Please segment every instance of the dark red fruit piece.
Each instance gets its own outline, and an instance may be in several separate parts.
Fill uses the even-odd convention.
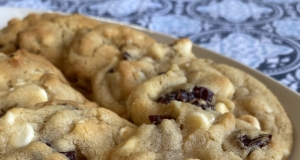
[[[112,68],[107,72],[110,73],[114,73],[114,71],[115,73],[114,68]]]
[[[260,147],[261,148],[269,144],[272,138],[272,135],[268,134],[260,134],[259,136],[253,139],[248,139],[250,138],[246,135],[241,136],[239,139],[242,143],[243,145],[247,147],[251,147],[252,149],[256,147]]]
[[[10,54],[9,57],[12,58],[16,55],[13,54]]]
[[[179,101],[186,102],[188,102],[189,101],[188,92],[182,89],[180,89],[175,92],[176,96],[176,98],[175,99]]]
[[[195,101],[191,104],[198,106],[196,107],[200,107],[204,110],[208,109],[215,110],[215,106],[208,103],[206,104],[202,104],[198,102],[200,101]]]
[[[215,110],[215,106],[210,104],[202,104],[201,107],[203,110],[209,109],[214,110]]]
[[[198,102],[200,101],[194,101],[192,104],[198,107],[201,107],[201,103]]]
[[[159,103],[169,104],[167,103],[166,102],[164,97],[163,97],[159,97],[157,100],[158,104]]]
[[[65,155],[67,157],[68,157],[69,160],[76,160],[75,151],[72,151],[68,152],[59,152]]]
[[[188,101],[193,101],[195,98],[194,94],[190,92],[189,91],[187,97],[188,95]]]
[[[165,97],[159,97],[157,100],[157,102],[167,104],[171,102],[172,100],[176,100],[177,94],[176,92],[172,92],[172,93],[165,95]]]
[[[269,144],[272,138],[272,135],[268,134],[262,134],[264,135],[260,135],[259,137],[253,139],[251,143],[248,145],[253,146],[257,146],[261,148]]]
[[[49,143],[44,143],[48,146],[51,147],[51,144]]]
[[[15,47],[16,50],[19,50],[21,48],[20,45],[17,44]]]
[[[211,102],[214,95],[214,93],[203,87],[197,87],[197,86],[193,88],[193,95],[197,98],[202,99],[208,102]]]
[[[159,73],[157,74],[159,75],[166,74],[166,72],[161,72]]]
[[[176,100],[184,102],[188,102],[190,97],[191,97],[188,92],[182,89],[178,89],[180,90],[177,90],[173,92],[172,92],[169,94],[165,95],[165,97],[159,97],[157,101],[158,102],[167,104],[171,102],[169,101]]]
[[[167,94],[165,98],[167,98],[170,102],[172,100],[176,100],[177,94],[176,92],[171,92],[173,93]]]
[[[132,59],[131,55],[129,53],[125,52],[123,52],[122,55],[123,60],[128,60]]]
[[[159,125],[163,119],[175,119],[173,117],[166,115],[151,115],[150,114],[149,119],[152,124]]]
[[[188,102],[199,107],[200,107],[205,110],[209,108],[210,109],[215,110],[215,106],[210,104],[214,95],[214,93],[203,87],[196,87],[198,86],[194,87],[192,92],[187,92],[186,90],[180,89],[177,90],[165,95],[164,97],[159,97],[157,100],[158,103],[162,103],[167,104],[174,100],[185,102]],[[197,101],[201,99],[205,101],[205,104],[199,103],[201,102]]]

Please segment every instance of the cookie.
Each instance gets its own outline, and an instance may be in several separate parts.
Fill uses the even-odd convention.
[[[43,103],[33,108],[14,108],[8,111],[0,120],[0,137],[1,142],[0,147],[0,159],[60,159],[64,160],[71,159],[110,159],[112,149],[126,139],[135,132],[136,128],[134,125],[119,117],[115,113],[103,108],[89,108],[81,104],[75,102],[61,101],[53,101],[51,102]]]
[[[259,130],[245,121],[237,119],[230,113],[221,114],[215,111],[205,111],[200,108],[194,108],[183,104],[179,117],[185,119],[181,123],[179,119],[174,119],[174,120],[158,115],[151,115],[150,120],[157,125],[143,124],[138,128],[136,133],[117,147],[112,155],[112,159],[132,159],[136,160],[141,159],[152,160],[156,159],[173,160],[181,160],[200,159],[211,160],[218,159],[222,160],[233,159],[237,160],[244,159],[254,160],[259,159],[282,159],[282,151],[277,140],[267,133]]]
[[[144,123],[150,124],[149,115],[165,115],[173,117],[177,119],[179,114],[172,106],[173,102],[181,102],[195,108],[200,108],[204,110],[215,110],[221,113],[232,112],[236,117],[246,121],[262,131],[267,132],[277,139],[285,156],[290,153],[292,144],[292,128],[289,120],[281,105],[267,88],[258,81],[243,72],[225,65],[217,64],[207,60],[198,59],[179,66],[175,65],[165,74],[151,78],[134,89],[128,99],[127,104],[129,108],[131,117],[134,123],[140,125]]]
[[[61,16],[58,14],[54,14],[47,13],[43,14],[30,14],[23,19],[24,20],[16,19],[16,18],[9,21],[7,26],[4,28],[0,30],[0,52],[6,53],[10,53],[14,52],[19,49],[19,47],[16,43],[17,37],[19,33],[23,31],[44,21],[50,21],[55,18]]]
[[[18,107],[22,107],[33,106],[37,103],[58,99],[63,100],[71,100],[76,101],[80,103],[86,103],[86,105],[92,105],[96,106],[94,103],[87,101],[85,97],[71,87],[64,77],[61,72],[42,56],[31,54],[24,50],[20,50],[10,54],[6,54],[0,53],[0,106],[1,112],[4,112],[11,108]]]
[[[292,126],[283,108],[271,92],[261,83],[240,70],[208,60],[197,59],[192,52],[192,42],[187,39],[180,39],[171,44],[161,44],[139,31],[119,25],[105,24],[78,14],[64,15],[47,13],[45,14],[32,14],[21,20],[14,19],[9,22],[8,26],[0,31],[0,52],[0,77],[0,159],[173,159],[182,159],[186,160],[201,159],[284,159],[290,154],[292,143]],[[100,107],[87,99],[95,101]],[[131,120],[133,124],[126,120]]]
[[[18,33],[17,36],[16,44],[19,48],[28,50],[32,53],[42,55],[50,61],[56,66],[61,69],[64,62],[63,58],[67,48],[73,39],[74,36],[79,29],[84,28],[93,28],[101,23],[97,21],[78,14],[74,14],[72,15],[61,15],[47,21],[41,21],[34,25]]]
[[[232,100],[235,104],[236,108],[233,112],[236,117],[247,119],[249,119],[243,115],[250,115],[257,118],[263,131],[266,131],[277,136],[280,141],[281,150],[283,150],[285,158],[290,154],[293,142],[292,127],[290,120],[287,115],[283,107],[277,99],[266,86],[261,83],[249,75],[241,71],[229,66],[219,64],[221,65],[214,65],[214,68],[218,70],[232,82],[237,89],[232,98]]]
[[[172,64],[179,64],[187,62],[195,58],[191,50],[192,46],[192,42],[187,39],[181,39],[176,41],[171,45],[156,43],[148,47],[136,48],[124,48],[122,59],[111,61],[106,67],[101,70],[99,70],[93,79],[92,83],[93,95],[93,100],[103,107],[108,108],[119,114],[121,116],[125,118],[129,118],[129,115],[125,105],[127,99],[133,89],[140,84],[152,77],[162,74],[168,70]]]
[[[78,31],[70,45],[70,47],[64,62],[64,66],[62,70],[67,78],[74,84],[73,86],[82,88],[91,92],[91,80],[94,75],[100,70],[107,66],[114,59],[122,59],[122,49],[129,46],[138,48],[144,48],[152,45],[155,41],[151,38],[142,33],[130,28],[122,26],[105,24],[101,24],[93,29],[82,29]]]

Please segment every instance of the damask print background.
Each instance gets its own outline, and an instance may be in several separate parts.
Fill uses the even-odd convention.
[[[178,37],[188,37],[199,45],[234,59],[266,74],[276,79],[283,84],[288,86],[294,90],[300,92],[300,0],[97,0],[0,0],[0,6],[8,7],[29,8],[43,10],[59,11],[69,13],[78,13],[100,17],[103,17],[141,26],[149,29]]]

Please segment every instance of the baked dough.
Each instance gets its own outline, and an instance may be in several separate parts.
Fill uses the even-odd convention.
[[[72,159],[109,159],[112,149],[117,145],[126,139],[135,132],[136,126],[118,116],[114,113],[104,108],[91,108],[75,102],[61,101],[49,101],[49,102],[38,104],[34,107],[28,108],[14,108],[8,111],[0,120],[0,138],[1,142],[0,147],[0,160],[15,159],[59,159],[63,160]]]
[[[192,42],[187,38],[180,39],[171,44],[161,44],[140,31],[124,26],[102,23],[78,14],[64,15],[46,13],[44,14],[32,14],[21,20],[14,19],[9,22],[7,27],[0,31],[0,58],[0,159],[140,159],[182,159],[186,160],[203,159],[243,159],[247,160],[266,159],[285,159],[290,154],[292,145],[292,125],[284,109],[273,94],[261,83],[246,73],[234,68],[195,56],[192,52]]]
[[[98,106],[94,103],[89,101],[80,93],[71,87],[64,77],[61,72],[42,56],[31,54],[25,50],[20,50],[13,53],[9,54],[0,53],[0,110],[2,114],[8,110],[12,108],[21,107],[26,107],[33,106],[38,103],[47,101],[52,100],[70,100],[75,101],[79,103],[83,103],[88,106]]]

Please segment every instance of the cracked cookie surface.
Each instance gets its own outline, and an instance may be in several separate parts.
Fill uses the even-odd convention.
[[[117,113],[121,116],[125,118],[129,118],[129,112],[127,109],[125,104],[129,95],[134,88],[144,82],[153,77],[163,74],[170,68],[172,64],[181,64],[189,61],[196,58],[195,57],[192,52],[192,42],[187,39],[179,39],[172,44],[168,45],[156,43],[148,47],[129,49],[123,51],[123,58],[120,60],[113,61],[109,64],[103,69],[98,72],[95,76],[92,82],[93,92],[93,100],[100,105],[110,109]]]
[[[229,66],[215,63],[209,60],[197,59],[192,52],[192,42],[187,39],[180,39],[171,44],[162,44],[137,30],[118,25],[104,24],[80,15],[32,14],[22,20],[15,19],[9,22],[8,26],[0,31],[0,53],[0,122],[0,159],[23,159],[24,154],[28,159],[180,159],[188,160],[203,159],[281,159],[290,154],[292,143],[292,129],[291,124],[283,108],[278,101],[264,85],[245,73]],[[86,98],[94,101],[100,105],[115,112],[108,111],[87,100]],[[134,124],[130,123],[118,116],[132,120]],[[53,67],[52,62],[59,70]]]
[[[250,76],[238,70],[228,66],[220,64],[216,64],[206,60],[199,59],[180,65],[175,65],[165,74],[154,77],[146,81],[134,89],[128,99],[127,106],[130,111],[130,115],[134,123],[140,125],[144,123],[150,124],[149,115],[164,115],[173,117],[178,120],[180,112],[187,112],[194,108],[200,108],[205,111],[217,111],[222,114],[228,112],[233,113],[235,117],[245,121],[260,130],[273,135],[281,145],[285,157],[290,153],[292,142],[292,129],[291,124],[283,108],[269,90],[259,82]],[[174,107],[174,102],[179,102],[191,107],[188,109],[177,111],[181,106]]]
[[[10,54],[6,54],[0,53],[0,106],[1,112],[4,112],[11,108],[18,107],[26,107],[33,106],[37,103],[43,102],[51,100],[71,100],[76,101],[80,103],[84,103],[89,106],[96,106],[96,104],[90,102],[82,95],[77,91],[71,87],[64,77],[61,72],[42,56],[32,54],[24,50],[20,50]]]
[[[114,61],[118,61],[122,59],[124,54],[124,49],[129,47],[138,49],[148,47],[152,45],[155,41],[151,38],[142,33],[135,30],[125,27],[116,25],[102,24],[92,29],[82,29],[78,31],[69,47],[67,54],[66,54],[64,66],[62,70],[66,77],[75,85],[72,86],[78,86],[79,88],[83,88],[83,90],[88,90],[91,95],[93,91],[91,88],[91,82],[94,76],[101,70]]]
[[[38,104],[38,106],[34,108],[14,108],[8,111],[0,120],[0,138],[1,142],[0,147],[0,159],[60,159],[65,160],[74,158],[75,159],[108,159],[111,155],[111,150],[117,145],[126,139],[135,132],[136,128],[133,124],[121,118],[114,113],[104,108],[91,108],[75,102],[65,101],[49,101],[49,102]]]

